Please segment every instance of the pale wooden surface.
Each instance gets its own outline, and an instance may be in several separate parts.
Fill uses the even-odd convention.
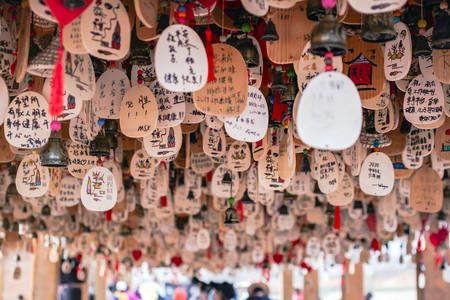
[[[304,300],[319,300],[319,296],[318,275],[318,271],[316,270],[311,270],[308,274],[304,276]]]
[[[45,237],[44,233],[40,233],[35,247],[35,255],[37,259],[35,261],[34,286],[34,300],[40,300],[57,299],[58,295],[57,291],[58,287],[60,272],[60,265],[59,260],[55,263],[50,262],[49,257],[50,248],[46,248],[44,245]]]
[[[352,276],[349,272],[348,264],[349,266],[349,260],[346,261],[347,268],[343,276],[344,284],[342,291],[342,300],[360,300],[364,299],[363,288],[363,266],[362,262],[355,265],[355,272]]]
[[[284,300],[292,300],[293,288],[293,275],[292,271],[287,264],[285,264],[283,273],[281,277],[282,281],[282,295],[281,299]]]
[[[95,299],[98,300],[105,300],[106,298],[106,272],[102,278],[99,274],[101,268],[101,264],[102,263],[98,262],[96,268],[96,272],[94,289]]]

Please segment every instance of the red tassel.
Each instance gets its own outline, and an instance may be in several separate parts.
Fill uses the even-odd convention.
[[[161,205],[162,207],[166,207],[167,205],[167,200],[166,196],[162,196],[161,199]]]
[[[372,241],[371,246],[372,250],[375,251],[379,251],[380,249],[378,241],[374,238]]]
[[[237,211],[239,216],[240,216],[240,220],[238,221],[243,222],[244,220],[244,212],[243,205],[242,201],[238,201],[236,208]]]
[[[207,56],[208,64],[208,77],[206,81],[211,82],[215,80],[214,69],[214,55],[212,45],[211,37],[212,33],[210,29],[210,15],[211,9],[209,6],[208,11],[208,28],[205,32],[206,38],[206,43],[205,48]]]
[[[105,218],[107,221],[111,221],[112,219],[112,209],[111,209],[105,212]]]
[[[15,74],[15,70],[17,65],[17,56],[18,48],[18,43],[16,46],[15,53],[13,53],[13,56],[16,57],[16,59],[11,66],[11,74],[13,75]]]
[[[53,74],[52,86],[51,91],[51,95],[49,103],[49,114],[54,117],[57,117],[61,115],[63,111],[63,99],[64,89],[63,91],[64,83],[64,79],[62,69],[62,57],[64,51],[62,47],[58,51],[58,57]],[[62,38],[61,41],[62,44]]]
[[[161,162],[162,166],[163,165],[165,170],[167,170],[167,167],[165,162]]]
[[[207,182],[211,182],[212,180],[212,176],[213,174],[211,170],[210,172],[208,172],[206,176],[206,180]]]
[[[336,206],[335,209],[334,227],[334,229],[340,229],[341,225],[340,210],[339,206]]]
[[[283,104],[282,104],[280,99],[280,95],[279,91],[276,91],[274,99],[273,109],[272,120],[276,120],[281,121],[283,117],[283,113],[284,109]]]

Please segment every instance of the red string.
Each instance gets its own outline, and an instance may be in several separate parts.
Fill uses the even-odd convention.
[[[206,81],[211,82],[215,80],[214,69],[214,55],[212,45],[211,37],[212,33],[210,29],[210,14],[211,8],[208,8],[208,28],[205,32],[206,37],[206,41],[205,48],[207,56],[208,64],[208,77]]]
[[[339,206],[336,206],[335,209],[335,214],[334,225],[334,229],[340,229],[341,225],[340,210]]]
[[[167,205],[167,200],[166,196],[162,196],[161,199],[161,205],[162,207],[166,207]]]
[[[63,106],[64,80],[62,68],[62,59],[64,51],[62,43],[63,34],[63,30],[61,28],[60,39],[60,47],[58,50],[58,56],[57,61],[54,68],[52,84],[50,101],[49,102],[49,114],[54,117],[57,117],[61,115],[63,111]]]

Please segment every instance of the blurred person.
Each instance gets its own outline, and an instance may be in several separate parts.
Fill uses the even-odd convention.
[[[115,290],[113,294],[113,300],[140,300],[140,297],[136,296],[138,295],[133,295],[132,293],[128,291],[128,285],[123,281],[118,281],[115,286]]]
[[[268,297],[269,291],[268,286],[262,283],[254,283],[256,284],[252,284],[248,289],[249,297],[247,300],[270,300]]]
[[[212,282],[209,285],[211,288],[213,300],[227,300],[234,299],[236,296],[234,289],[232,285],[226,282],[224,282],[220,284]]]

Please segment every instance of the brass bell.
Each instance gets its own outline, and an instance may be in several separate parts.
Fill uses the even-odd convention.
[[[231,37],[226,40],[226,44],[227,44],[234,47],[235,48],[237,48],[238,44],[239,44],[240,40],[237,36],[236,33],[232,33]]]
[[[290,77],[289,76],[289,81],[286,85],[287,89],[283,91],[280,98],[281,102],[281,103],[291,105],[294,103],[296,97],[299,90],[297,82],[297,78],[294,76]],[[295,76],[295,71],[294,74]]]
[[[10,232],[18,232],[19,230],[19,225],[17,221],[15,221],[14,223],[13,221],[13,225],[12,223],[9,229]]]
[[[130,64],[133,65],[139,66],[150,65],[151,63],[150,57],[149,46],[148,44],[138,39],[136,39],[135,43],[132,50],[132,56],[130,60]]]
[[[353,205],[353,209],[363,209],[363,206],[362,201],[355,200]]]
[[[223,184],[227,184],[228,185],[232,184],[232,180],[231,176],[229,172],[226,172],[223,176],[221,183]]]
[[[4,217],[3,217],[1,225],[1,228],[4,230],[9,230],[10,226],[10,224],[8,218]]]
[[[266,100],[268,108],[269,116],[269,127],[272,128],[277,127],[281,127],[282,125],[282,121],[271,117],[273,114],[273,106],[275,96],[273,94],[271,89],[269,89],[269,92],[267,96],[266,95]]]
[[[327,14],[326,10],[322,5],[322,0],[308,0],[307,6],[306,11],[307,9],[307,18],[312,21],[318,21],[324,16]],[[332,14],[335,15],[337,14],[336,5],[332,10]]]
[[[279,39],[279,37],[277,33],[275,24],[273,22],[270,18],[266,24],[266,26],[263,35],[261,36],[261,40],[268,42],[270,42],[270,44],[273,44],[274,41],[278,41]]]
[[[327,215],[334,215],[335,213],[335,206],[334,206],[329,203],[328,202],[325,213]]]
[[[272,84],[270,88],[273,90],[281,92],[287,89],[287,87],[284,80],[284,76],[282,72],[278,71],[276,74]]]
[[[156,31],[156,34],[159,35],[170,25],[169,17],[168,15],[163,13],[158,15],[158,23]]]
[[[240,39],[238,44],[236,48],[241,54],[246,64],[247,68],[251,68],[258,67],[260,58],[256,47],[253,43],[252,39],[248,38],[249,37],[245,37],[241,39]]]
[[[46,216],[50,216],[51,214],[51,210],[49,206],[47,205],[46,205],[42,207],[41,211],[41,215]]]
[[[346,33],[343,25],[338,22],[334,16],[330,15],[325,15],[320,21],[314,28],[311,34],[311,47],[309,52],[315,55],[324,57],[326,53],[331,51],[334,56],[341,56],[347,54],[346,37]]]
[[[116,136],[112,135],[106,135],[105,137],[108,141],[110,145],[111,150],[112,149],[116,149],[118,146],[118,140]]]
[[[41,166],[48,167],[64,167],[68,166],[69,162],[69,158],[67,149],[65,148],[61,138],[56,136],[56,132],[54,132],[52,137],[49,138],[47,143],[44,146],[39,154]]]
[[[258,24],[258,17],[256,17],[247,12],[243,6],[241,6],[236,13],[235,16],[233,23],[233,26],[237,28],[241,29],[243,24],[248,23],[254,24],[253,25],[253,27],[256,28]]]
[[[192,190],[189,190],[187,197],[187,200],[192,201],[196,200],[195,199],[195,198],[194,194]]]
[[[84,0],[63,0],[63,5],[71,10],[76,9],[82,7],[86,4],[86,1]]]
[[[394,29],[394,17],[392,12],[387,13],[373,14],[366,15],[364,16],[363,30],[361,35],[361,39],[366,42],[373,43],[382,43],[394,40],[397,36],[397,33]]]
[[[242,196],[241,202],[244,204],[255,204],[255,202],[249,197],[247,189],[244,193],[243,198]]]
[[[408,27],[411,31],[417,31],[418,29],[418,22],[421,18],[421,12],[417,9],[415,9],[415,6],[409,6],[409,7],[408,11],[404,14],[403,19],[403,21]]]
[[[11,200],[21,196],[18,191],[16,186],[15,182],[13,182],[8,185],[5,196],[5,200],[9,202]]]
[[[107,67],[105,61],[104,61],[93,56],[91,58],[93,66],[94,72],[96,78],[100,77],[105,71],[106,73]]]
[[[450,17],[448,14],[444,14],[439,17],[436,21],[433,30],[431,45],[432,49],[450,49]]]
[[[289,211],[287,206],[284,204],[282,204],[279,209],[279,215],[289,215]]]
[[[425,36],[421,35],[419,35],[416,39],[413,49],[413,56],[416,57],[424,56],[429,55],[433,52],[432,51],[429,45],[428,40]]]
[[[89,146],[90,149],[89,154],[89,155],[94,156],[109,156],[110,154],[110,146],[109,142],[104,135],[102,131],[100,131],[93,141],[92,140]]]
[[[144,208],[140,205],[136,205],[135,213],[138,218],[142,218],[145,217],[145,212]]]
[[[370,201],[367,206],[367,213],[370,214],[375,214],[376,212],[375,213],[375,208],[372,202],[373,201]]]
[[[132,231],[130,227],[126,225],[122,225],[120,228],[119,232],[119,236],[124,236],[122,237],[128,236],[132,234]]]
[[[225,218],[223,222],[225,224],[235,224],[239,223],[239,220],[237,216],[237,212],[235,208],[231,206],[225,211]]]

